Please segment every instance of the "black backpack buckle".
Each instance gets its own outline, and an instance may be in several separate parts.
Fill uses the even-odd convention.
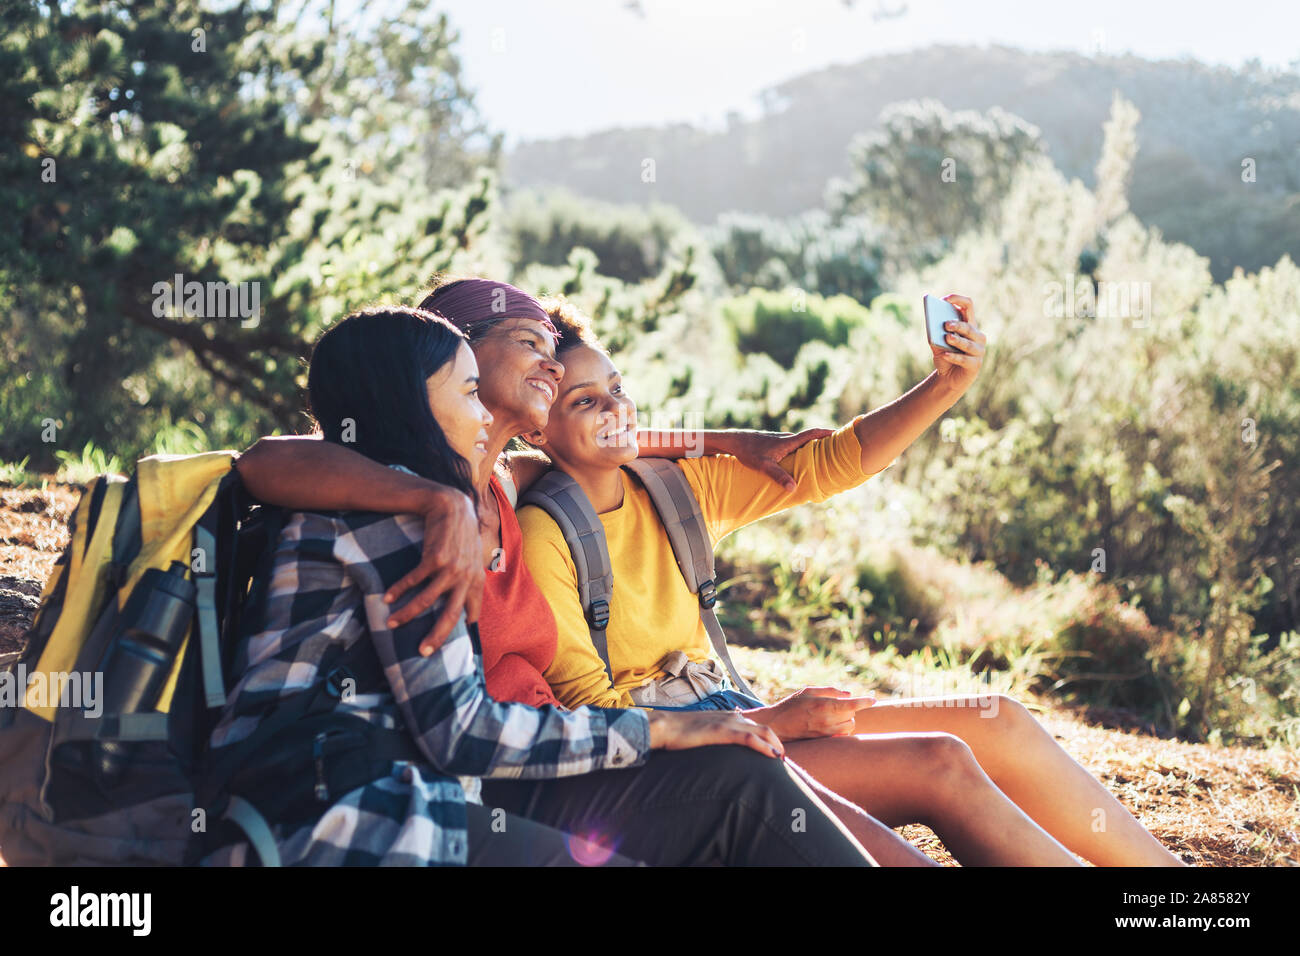
[[[595,599],[591,604],[588,610],[587,617],[590,626],[598,630],[602,630],[606,629],[609,619],[609,602],[604,599]]]
[[[708,580],[700,585],[698,596],[701,607],[708,609],[714,607],[717,602],[717,594],[714,580]]]

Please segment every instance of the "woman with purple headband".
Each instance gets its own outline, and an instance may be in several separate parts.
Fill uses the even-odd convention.
[[[421,302],[422,313],[443,316],[464,333],[477,364],[479,398],[491,416],[473,483],[477,501],[424,477],[388,467],[399,463],[391,449],[369,447],[360,420],[350,449],[336,440],[263,438],[236,464],[250,492],[263,501],[301,511],[366,511],[424,516],[423,557],[416,568],[387,587],[386,600],[428,581],[422,592],[392,614],[387,625],[398,630],[443,601],[436,628],[419,650],[432,655],[450,633],[454,641],[463,603],[468,620],[476,620],[486,690],[490,699],[565,714],[543,676],[558,646],[555,619],[522,560],[522,538],[507,488],[509,476],[503,453],[510,439],[545,425],[564,369],[554,358],[555,330],[539,302],[513,286],[478,278],[444,282]],[[684,753],[651,752],[640,767],[506,782],[512,815],[582,837],[626,857],[659,864],[694,862],[847,862],[842,845],[858,846],[816,800],[823,799],[882,863],[928,863],[925,857],[879,822],[810,781],[791,765],[756,760],[741,747],[698,748],[699,744],[721,743],[735,728],[664,724],[662,714],[650,717],[668,748],[693,747]],[[769,836],[788,829],[789,811],[779,808],[796,790],[812,800],[818,833],[816,840],[765,839],[754,833],[753,807],[761,808],[759,823],[770,828],[783,811],[786,818]],[[714,449],[743,453],[747,460],[773,463],[802,441],[796,436],[757,436],[751,433],[716,433]],[[489,791],[498,781],[482,781],[488,806],[502,806]]]

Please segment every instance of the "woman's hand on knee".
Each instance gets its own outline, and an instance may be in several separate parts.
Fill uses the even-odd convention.
[[[751,720],[738,712],[702,711],[652,711],[648,712],[650,727],[650,743],[652,749],[677,750],[716,745],[736,745],[748,747],[767,757],[780,757],[784,755],[784,748],[778,735],[769,727]]]
[[[747,716],[773,729],[782,740],[795,740],[821,737],[847,735],[854,732],[856,715],[858,711],[875,703],[875,698],[870,696],[853,696],[851,692],[830,687],[808,687],[790,695],[774,705],[745,712]]]

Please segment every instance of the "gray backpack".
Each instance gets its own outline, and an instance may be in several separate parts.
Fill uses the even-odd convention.
[[[726,668],[735,689],[750,696],[756,696],[735,667],[728,652],[725,635],[714,609],[717,600],[714,555],[699,503],[682,470],[670,459],[641,457],[626,466],[643,484],[667,533],[681,573],[691,591],[699,597],[700,615],[714,650]],[[592,642],[613,682],[613,673],[609,658],[606,633],[614,580],[602,523],[579,484],[562,471],[552,470],[532,485],[522,497],[522,504],[538,505],[557,522],[571,552],[577,572],[579,594]]]

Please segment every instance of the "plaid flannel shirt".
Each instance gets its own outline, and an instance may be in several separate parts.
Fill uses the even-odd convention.
[[[385,623],[393,607],[382,600],[387,589],[419,562],[423,526],[417,518],[356,512],[324,513],[299,512],[288,515],[277,544],[271,580],[257,630],[240,642],[235,673],[241,675],[210,740],[213,748],[232,744],[249,736],[277,700],[321,682],[344,651],[360,640],[373,640],[388,685],[382,693],[356,693],[335,708],[385,727],[407,726],[428,762],[395,765],[391,774],[341,796],[313,823],[272,826],[283,864],[342,865],[463,865],[467,859],[466,802],[477,802],[477,778],[554,778],[643,763],[649,749],[649,725],[644,711],[581,707],[573,711],[497,702],[486,696],[481,662],[462,617],[451,637],[430,657],[419,656],[418,645],[434,625],[434,608],[393,631]],[[247,842],[219,849],[204,860],[208,865],[245,865],[250,852]]]

